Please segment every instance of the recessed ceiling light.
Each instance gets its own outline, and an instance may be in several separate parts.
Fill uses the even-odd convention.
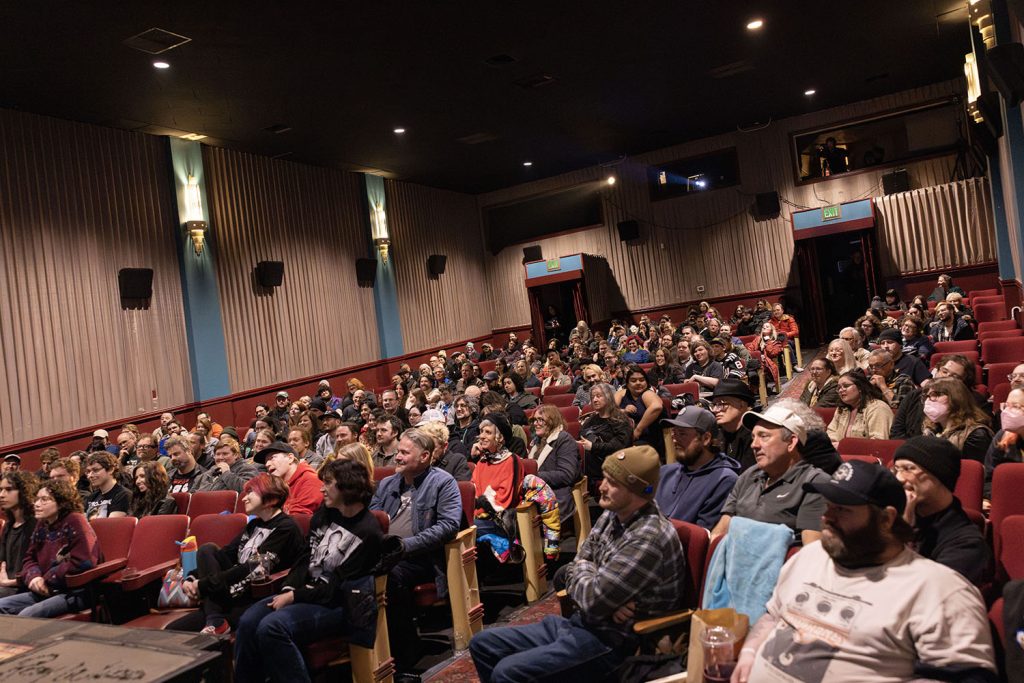
[[[804,92],[805,97],[806,96],[812,96],[816,94],[816,90],[814,89],[809,89]]]
[[[523,164],[524,167],[531,167],[533,164],[533,162],[531,161],[524,161]]]
[[[397,127],[399,128],[394,128],[393,131],[396,134],[403,134],[407,131],[406,130],[405,128]]]
[[[170,64],[166,62],[162,61],[153,61],[153,66],[158,69],[166,69],[170,68]]]
[[[606,178],[606,183],[610,186],[615,184],[616,183],[616,179],[614,175],[611,175]]]
[[[765,22],[761,19],[753,19],[747,23],[746,28],[749,30],[757,30],[762,28]]]

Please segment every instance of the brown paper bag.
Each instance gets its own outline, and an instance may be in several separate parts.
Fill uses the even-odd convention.
[[[703,650],[700,639],[702,634],[706,628],[717,626],[729,627],[736,635],[737,639],[735,648],[738,655],[749,629],[749,619],[747,615],[737,612],[732,608],[722,608],[710,610],[697,610],[691,618],[687,667],[687,683],[702,683],[704,666],[703,655]]]

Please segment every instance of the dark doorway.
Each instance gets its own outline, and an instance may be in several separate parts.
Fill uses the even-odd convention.
[[[807,322],[812,343],[823,344],[835,337],[843,327],[852,326],[856,319],[864,314],[877,290],[874,275],[874,241],[870,231],[865,230],[823,236],[797,242],[797,253],[802,285],[804,310],[809,318]]]
[[[577,322],[574,306],[574,292],[578,287],[579,280],[575,281],[562,282],[531,288],[531,292],[536,299],[544,321],[541,343],[545,348],[552,338],[558,338],[561,346],[565,345],[568,340],[569,333]],[[552,329],[549,323],[552,308],[559,323],[557,328]]]

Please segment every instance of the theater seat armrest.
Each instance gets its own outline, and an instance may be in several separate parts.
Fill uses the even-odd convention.
[[[103,578],[123,568],[127,562],[127,558],[118,558],[120,559],[109,560],[82,572],[66,575],[66,584],[68,588],[79,588],[92,582]]]
[[[174,568],[179,564],[179,559],[171,560],[139,570],[139,573],[132,573],[125,576],[123,573],[120,583],[122,590],[127,591],[132,591],[137,590],[154,581],[161,580],[168,571]]]
[[[641,635],[646,635],[689,621],[695,610],[684,610],[686,611],[677,612],[654,618],[638,621],[634,625],[633,629],[636,634]]]
[[[250,583],[250,591],[254,598],[263,598],[280,593],[284,582],[288,575],[291,569],[286,569],[274,573],[270,575],[269,581],[258,583]]]
[[[457,544],[463,542],[463,540],[475,533],[476,529],[475,525],[466,529],[459,531],[457,535],[451,540],[444,545]]]

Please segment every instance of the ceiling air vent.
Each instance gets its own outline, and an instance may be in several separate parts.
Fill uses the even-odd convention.
[[[753,70],[753,66],[747,59],[738,61],[723,65],[710,70],[709,74],[712,78],[721,79],[730,77]]]
[[[557,80],[554,76],[544,73],[539,73],[513,81],[514,84],[523,89],[537,89],[552,84]]]
[[[155,27],[124,40],[123,44],[137,50],[154,55],[163,53],[191,41],[193,39]]]
[[[493,141],[498,139],[497,135],[485,132],[480,132],[458,138],[457,139],[458,142],[469,145],[474,145],[483,143]]]

